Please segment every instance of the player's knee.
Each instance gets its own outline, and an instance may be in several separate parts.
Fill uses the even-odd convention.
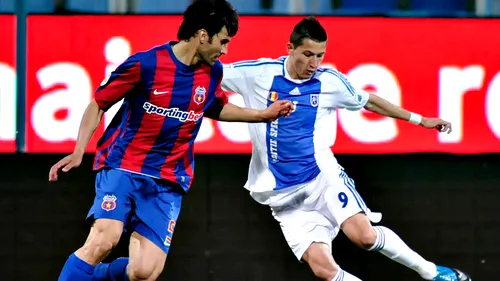
[[[375,244],[377,239],[377,235],[367,216],[363,213],[359,213],[345,220],[342,225],[342,229],[343,231],[349,239],[351,241],[356,245],[364,249],[368,249],[372,248]]]

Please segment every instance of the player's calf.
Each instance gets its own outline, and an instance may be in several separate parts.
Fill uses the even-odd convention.
[[[163,269],[163,266],[154,265],[150,264],[144,264],[140,266],[136,265],[132,266],[130,264],[127,268],[127,274],[130,281],[155,281],[161,273]]]
[[[130,239],[129,251],[130,255],[129,262],[127,269],[127,273],[130,281],[155,281],[163,270],[166,259],[166,252],[161,249],[154,243],[145,237],[136,232],[133,232]]]
[[[94,266],[104,259],[118,243],[122,233],[124,224],[120,221],[108,219],[97,219],[92,227],[88,237],[84,245],[74,253],[82,260]]]
[[[398,235],[388,228],[381,226],[373,227],[365,214],[358,214],[349,218],[342,224],[342,228],[347,237],[358,246],[370,251],[379,252],[385,256],[419,273],[423,279],[432,280],[437,274],[437,270],[435,264],[426,260],[417,253],[408,247]]]

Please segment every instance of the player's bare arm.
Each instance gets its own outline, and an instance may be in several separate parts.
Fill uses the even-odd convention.
[[[104,112],[98,105],[95,100],[92,100],[87,107],[84,114],[82,118],[76,143],[75,148],[73,153],[65,157],[61,160],[51,167],[49,174],[49,181],[57,181],[58,177],[58,172],[62,167],[62,171],[65,172],[69,171],[70,169],[78,167],[81,163],[85,150],[90,140],[101,120]]]
[[[236,122],[247,122],[251,123],[258,122],[271,122],[277,119],[282,116],[286,117],[291,113],[293,109],[293,105],[290,101],[284,100],[280,100],[275,102],[267,108],[263,110],[256,110],[248,108],[243,108],[230,103],[226,104],[222,109],[217,119],[221,121]]]
[[[447,132],[448,134],[452,131],[452,127],[451,123],[441,119],[437,118],[431,118],[421,117],[420,115],[412,113],[400,107],[395,105],[384,99],[376,95],[370,94],[369,99],[365,107],[367,110],[386,116],[403,120],[412,122],[422,126],[429,129],[437,129],[441,132]]]

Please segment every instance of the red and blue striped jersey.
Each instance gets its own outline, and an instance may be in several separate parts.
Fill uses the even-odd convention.
[[[218,61],[212,66],[201,64],[196,67],[185,65],[176,58],[171,48],[177,42],[170,42],[144,52],[134,54],[118,67],[98,88],[95,93],[95,100],[101,109],[106,110],[123,98],[123,103],[97,144],[94,166],[94,170],[105,168],[121,169],[176,183],[186,191],[190,188],[193,178],[194,164],[193,145],[201,125],[204,114],[218,113],[228,101],[220,85],[223,73],[222,64]]]

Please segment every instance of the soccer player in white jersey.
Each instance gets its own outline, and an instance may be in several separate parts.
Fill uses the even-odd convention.
[[[263,109],[278,99],[291,100],[295,105],[295,111],[287,118],[281,118],[269,124],[249,124],[249,128],[253,150],[246,187],[257,202],[270,206],[274,217],[280,224],[285,238],[298,259],[307,262],[316,276],[325,281],[354,281],[360,279],[340,269],[331,255],[331,243],[341,229],[351,241],[360,247],[370,251],[376,251],[416,271],[424,280],[449,281],[467,281],[471,280],[466,274],[456,269],[436,265],[422,257],[407,246],[397,234],[383,226],[372,226],[371,222],[380,222],[380,214],[370,212],[355,188],[354,182],[337,162],[330,148],[334,143],[334,120],[337,109],[358,110],[363,108],[382,115],[409,121],[429,129],[437,129],[443,132],[451,132],[451,124],[441,119],[423,117],[394,105],[382,98],[353,87],[344,75],[333,69],[319,68],[325,54],[327,39],[326,31],[314,17],[301,20],[295,27],[287,44],[289,55],[275,60],[261,59],[254,61],[244,61],[224,66],[222,85],[226,90],[241,94],[248,108]]]

